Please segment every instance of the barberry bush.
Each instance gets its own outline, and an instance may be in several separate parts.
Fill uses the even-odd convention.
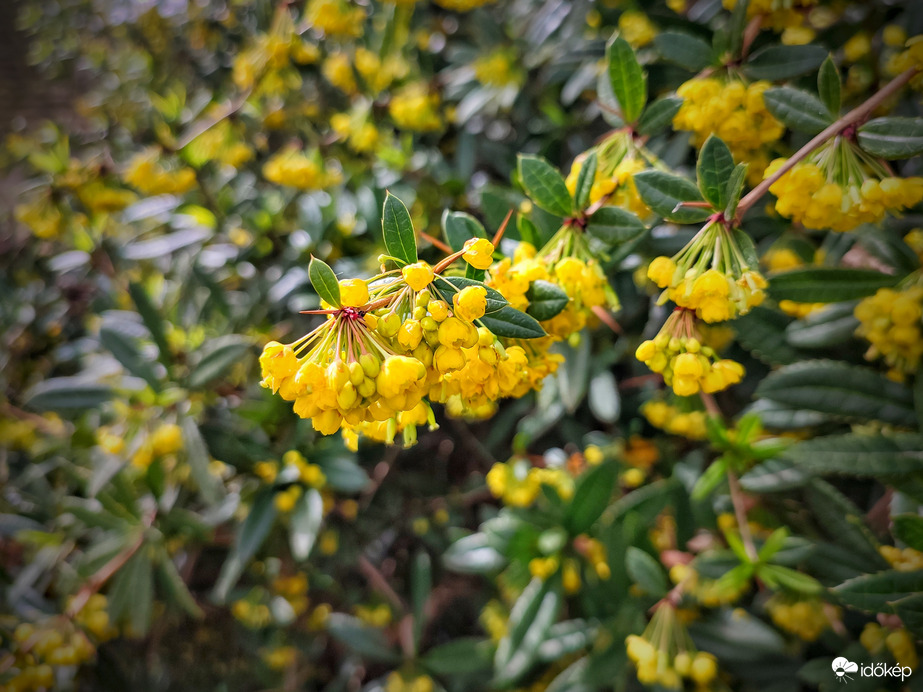
[[[432,0],[195,0],[23,0],[17,24],[38,89],[67,95],[48,119],[33,109],[4,124],[4,213],[0,369],[0,690],[86,690],[402,692],[672,690],[923,689],[917,650],[923,637],[923,135],[923,4],[880,0]]]

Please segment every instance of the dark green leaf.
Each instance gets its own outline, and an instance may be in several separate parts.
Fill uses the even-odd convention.
[[[546,640],[551,626],[557,618],[561,603],[560,579],[555,578],[544,582],[535,579],[528,585],[512,608],[509,621],[510,634],[499,642],[495,657],[495,684],[499,687],[505,687],[517,682],[528,672],[537,659],[538,649],[542,642]]]
[[[740,484],[746,491],[756,493],[785,491],[803,486],[810,478],[792,462],[781,459],[769,459],[746,473],[740,478]]]
[[[299,498],[291,513],[289,535],[291,551],[295,560],[300,561],[307,560],[315,543],[319,531],[323,521],[323,500],[319,491],[314,488],[310,488]]]
[[[919,551],[923,551],[923,517],[912,514],[904,514],[893,517],[893,532],[896,538],[904,543],[909,547]]]
[[[191,370],[186,383],[189,389],[200,389],[222,376],[235,364],[240,362],[252,347],[252,342],[245,337],[237,335],[226,335],[208,341],[202,349],[199,360]]]
[[[688,179],[658,170],[646,170],[634,175],[634,179],[638,192],[644,202],[656,213],[666,219],[680,223],[697,223],[705,220],[712,214],[711,210],[703,208],[678,206],[683,202],[704,201],[695,184]]]
[[[577,178],[576,187],[574,197],[575,208],[581,210],[585,208],[589,201],[591,190],[595,180],[598,162],[597,154],[594,150],[584,159]]]
[[[895,117],[882,117],[869,121],[859,128],[857,136],[860,147],[871,154],[887,159],[903,159],[923,153],[923,118]]]
[[[604,206],[596,211],[593,215],[589,217],[586,232],[596,237],[612,246],[633,241],[645,232],[646,228],[641,220],[634,214],[618,207]]]
[[[847,605],[870,612],[888,612],[893,603],[903,598],[923,592],[923,569],[912,572],[887,571],[862,576],[851,579],[834,588],[833,592],[840,601]]]
[[[447,209],[442,215],[442,228],[446,241],[453,251],[459,251],[463,249],[466,241],[473,238],[487,238],[486,231],[480,222],[469,214],[462,212],[451,212]]]
[[[142,354],[136,339],[113,324],[108,324],[100,329],[100,341],[104,347],[108,349],[124,368],[132,374],[145,380],[155,391],[159,391],[160,385],[152,364]]]
[[[527,313],[537,320],[542,321],[551,319],[562,311],[568,304],[569,298],[566,292],[556,284],[542,280],[536,280],[530,286],[526,294],[529,304]]]
[[[493,658],[493,648],[491,642],[480,638],[472,637],[460,637],[430,649],[420,660],[420,664],[432,674],[452,678],[490,670]]]
[[[585,472],[579,479],[572,499],[569,505],[564,519],[566,528],[573,536],[586,532],[597,520],[609,504],[616,478],[616,468],[612,463],[605,462]]]
[[[733,171],[728,179],[725,195],[727,200],[724,213],[726,219],[733,219],[736,215],[738,204],[742,195],[749,165],[746,163],[740,163],[735,166]]]
[[[818,76],[818,90],[822,101],[832,116],[837,117],[841,107],[841,81],[838,69],[834,63],[831,55],[828,55],[821,66]]]
[[[214,591],[214,598],[221,603],[225,601],[230,590],[235,584],[249,561],[260,547],[275,522],[277,512],[274,502],[274,492],[269,488],[265,488],[255,498],[249,513],[238,531],[234,546],[222,566]]]
[[[860,511],[856,505],[832,485],[824,480],[817,478],[810,481],[805,495],[808,505],[813,512],[817,522],[833,542],[850,550],[853,561],[867,571],[885,568],[887,563],[878,551],[878,542],[865,523]]]
[[[791,87],[775,87],[767,90],[764,94],[764,102],[770,113],[789,128],[810,134],[816,134],[820,132],[834,121],[822,102],[815,96],[807,92]]]
[[[826,49],[813,43],[805,45],[770,45],[752,54],[744,65],[744,72],[750,79],[776,81],[788,79],[817,69],[822,63],[827,55]]]
[[[614,94],[618,102],[624,120],[629,124],[634,123],[640,116],[645,106],[647,94],[646,78],[632,48],[628,42],[619,36],[615,36],[607,48],[607,60],[609,80]]]
[[[712,47],[705,41],[691,34],[672,31],[666,31],[657,35],[654,40],[654,44],[657,50],[666,61],[677,65],[691,72],[698,72],[706,68],[713,62],[712,53]]]
[[[142,636],[146,634],[150,628],[153,605],[153,566],[148,552],[142,548],[133,555],[123,568],[127,577],[127,587],[129,591],[131,600],[128,621],[133,631]]]
[[[400,661],[400,656],[388,643],[387,639],[382,631],[366,624],[358,618],[341,613],[333,613],[327,618],[326,627],[328,633],[335,639],[341,642],[360,655],[373,661],[393,664]]]
[[[82,410],[96,407],[112,398],[113,392],[109,387],[86,381],[83,377],[52,377],[34,386],[25,396],[25,401],[29,407],[42,410]]]
[[[340,308],[340,293],[339,284],[335,274],[331,268],[324,262],[318,259],[312,255],[309,265],[309,278],[315,291],[321,299],[334,308]]]
[[[518,165],[519,176],[524,189],[533,202],[539,207],[552,214],[563,217],[573,213],[573,202],[563,177],[546,159],[536,156],[519,154]]]
[[[145,325],[148,329],[154,342],[158,348],[161,361],[165,364],[170,364],[170,350],[166,339],[164,321],[145,290],[139,283],[131,282],[129,286],[129,293]]]
[[[662,566],[656,559],[646,552],[634,546],[629,546],[625,555],[627,573],[632,580],[646,593],[652,596],[659,597],[666,593],[668,586]]]
[[[507,306],[483,316],[479,321],[482,325],[498,336],[515,339],[527,339],[544,337],[546,333],[539,323],[533,317],[511,307]]]
[[[666,96],[658,99],[647,106],[637,124],[637,130],[639,134],[650,137],[662,133],[672,122],[674,117],[682,105],[683,99],[677,96]]]
[[[215,505],[225,498],[224,487],[221,480],[210,472],[210,455],[204,440],[196,423],[191,417],[184,417],[181,422],[182,430],[187,462],[194,480],[199,488],[202,497],[209,505]]]
[[[805,318],[794,322],[786,328],[786,337],[789,343],[798,348],[821,349],[834,347],[845,343],[852,337],[859,322],[853,314],[854,305],[850,303],[832,304],[811,314]]]
[[[384,243],[387,254],[405,263],[415,263],[418,259],[416,239],[411,218],[404,203],[389,192],[387,192],[383,208],[383,233]]]
[[[701,500],[709,496],[725,479],[727,475],[727,461],[723,458],[719,458],[713,462],[697,480],[691,494],[692,500]]]
[[[735,166],[732,154],[726,144],[717,135],[711,134],[708,138],[700,151],[696,167],[698,186],[702,196],[716,208],[721,209],[725,208],[728,202],[727,193],[727,186]]]
[[[904,627],[912,632],[918,639],[923,638],[923,594],[916,594],[900,599],[893,604],[895,612],[899,616]]]
[[[898,433],[889,436],[856,434],[832,435],[801,442],[789,448],[783,455],[807,472],[822,474],[832,473],[864,477],[916,473],[923,470],[923,434]]]
[[[796,362],[804,357],[786,341],[786,329],[793,319],[781,313],[758,305],[745,315],[739,316],[733,323],[741,345],[762,361],[772,365],[787,364]]]
[[[158,563],[158,572],[159,580],[165,592],[170,599],[192,617],[197,618],[203,617],[204,613],[198,605],[190,592],[188,587],[182,578],[171,558],[165,549],[161,548]]]
[[[586,648],[594,642],[599,629],[592,623],[582,619],[576,619],[557,623],[550,627],[546,638],[539,647],[537,654],[537,658],[540,662],[553,663],[568,655]]]
[[[422,550],[415,555],[412,565],[411,580],[411,600],[413,611],[414,641],[419,647],[420,638],[426,623],[426,606],[432,590],[432,568],[430,556]]]
[[[340,456],[331,458],[319,458],[316,462],[322,469],[327,479],[327,483],[330,487],[343,493],[358,493],[365,489],[369,481],[366,471],[350,458]]]
[[[811,268],[793,270],[772,277],[769,283],[769,295],[777,301],[786,300],[805,303],[828,303],[852,300],[872,295],[879,289],[896,285],[901,277],[884,274],[876,270],[836,268]]]
[[[871,368],[826,360],[813,360],[794,363],[769,374],[760,384],[756,392],[757,396],[769,399],[793,408],[814,411],[848,420],[864,421],[869,419],[911,428],[916,422],[911,391],[905,386],[890,380]]]

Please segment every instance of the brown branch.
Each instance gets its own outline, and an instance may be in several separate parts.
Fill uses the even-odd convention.
[[[591,309],[594,314],[613,332],[620,335],[623,334],[623,330],[616,320],[612,316],[612,315],[601,306],[593,306]]]
[[[492,239],[491,244],[496,248],[503,236],[506,230],[508,224],[511,218],[513,213],[513,209],[510,209],[507,214],[505,218],[497,232]]]
[[[771,176],[764,180],[739,201],[735,221],[739,222],[748,209],[754,205],[769,189],[776,181],[829,139],[840,134],[846,128],[861,122],[869,116],[876,108],[902,88],[920,72],[914,67],[908,69],[890,82],[866,101],[834,122],[813,138],[789,159]]]
[[[358,559],[358,565],[360,570],[373,589],[377,591],[382,595],[396,608],[402,613],[407,611],[407,606],[381,573],[365,556],[360,555]]]
[[[444,252],[448,253],[452,253],[452,248],[448,245],[442,241],[426,233],[421,231],[419,236],[431,244]]]
[[[748,556],[752,562],[758,561],[758,556],[747,519],[746,512],[743,502],[742,490],[734,470],[728,469],[727,474],[727,478],[732,502],[742,541]]]

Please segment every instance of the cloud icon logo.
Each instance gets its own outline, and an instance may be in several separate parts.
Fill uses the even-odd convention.
[[[837,678],[838,681],[845,682],[852,679],[848,674],[858,672],[858,664],[850,661],[844,657],[838,657],[832,661],[832,669]]]

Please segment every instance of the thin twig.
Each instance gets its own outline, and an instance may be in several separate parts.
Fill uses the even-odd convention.
[[[591,308],[592,312],[613,332],[620,335],[624,333],[621,327],[611,314],[602,307],[597,305]]]
[[[771,176],[764,180],[740,200],[734,222],[739,222],[748,209],[762,197],[776,181],[829,139],[839,134],[852,125],[862,122],[880,105],[902,88],[920,72],[914,67],[907,70],[893,80],[862,104],[838,119],[812,139],[790,158]]]
[[[748,556],[752,562],[758,561],[758,555],[749,526],[743,501],[742,490],[736,475],[733,470],[728,469],[727,476],[731,500],[734,507],[735,514],[741,538]]]
[[[372,587],[387,599],[399,612],[403,613],[407,611],[407,606],[381,573],[365,556],[360,555],[358,559],[358,567]]]
[[[421,230],[419,236],[431,244],[444,252],[448,253],[452,253],[452,248],[448,245],[442,241],[422,231]]]

